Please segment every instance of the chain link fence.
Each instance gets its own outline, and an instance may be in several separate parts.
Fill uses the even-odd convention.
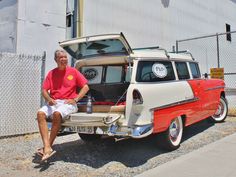
[[[181,40],[176,40],[176,48],[177,52],[181,51],[186,50],[190,51],[194,57],[199,63],[201,67],[201,72],[210,75],[210,68],[224,68],[224,79],[226,84],[227,98],[229,102],[229,106],[236,110],[236,30],[231,32],[214,34],[214,35],[203,36]]]
[[[20,54],[20,55],[8,53],[0,53],[0,96],[1,100],[0,105],[0,137],[5,136],[15,135],[35,132],[39,130],[35,119],[36,117],[36,113],[40,106],[41,102],[41,83],[44,76],[45,60],[45,56],[36,56],[26,55]]]
[[[224,78],[228,89],[236,89],[236,59],[235,61],[236,55],[236,31],[229,33],[223,33],[212,35],[198,37],[181,40],[177,40],[176,43],[176,49],[178,53],[178,51],[189,50],[197,60],[201,66],[201,69],[202,73],[206,73],[210,74],[210,68],[220,68],[220,67],[224,68]],[[226,41],[227,37],[226,36],[227,34],[231,34],[231,41]]]

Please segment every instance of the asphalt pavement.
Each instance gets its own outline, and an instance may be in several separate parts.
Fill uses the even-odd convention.
[[[161,165],[138,175],[135,177],[195,177],[236,177],[236,133],[233,134],[213,143],[212,143],[201,148]]]

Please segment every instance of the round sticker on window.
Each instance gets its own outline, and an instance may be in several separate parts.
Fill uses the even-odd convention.
[[[162,78],[166,77],[167,73],[167,69],[163,64],[159,63],[155,63],[154,65],[153,63],[152,70],[153,74],[154,73],[156,77],[161,78]]]
[[[93,68],[89,68],[89,69],[84,70],[83,75],[84,73],[85,78],[88,80],[92,80],[96,78],[98,74],[97,70]]]

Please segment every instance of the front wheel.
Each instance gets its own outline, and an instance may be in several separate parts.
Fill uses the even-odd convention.
[[[183,131],[183,122],[181,117],[180,116],[172,120],[170,125],[168,129],[160,135],[160,142],[159,142],[162,148],[166,149],[171,151],[179,148],[182,139]]]
[[[210,117],[210,120],[216,123],[222,122],[226,119],[228,111],[228,107],[226,99],[223,97],[221,97],[220,100],[218,107],[214,115]]]

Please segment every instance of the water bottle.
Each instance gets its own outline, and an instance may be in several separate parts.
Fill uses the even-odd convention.
[[[88,94],[87,102],[87,106],[86,111],[89,115],[90,114],[92,113],[92,99],[90,94]]]

